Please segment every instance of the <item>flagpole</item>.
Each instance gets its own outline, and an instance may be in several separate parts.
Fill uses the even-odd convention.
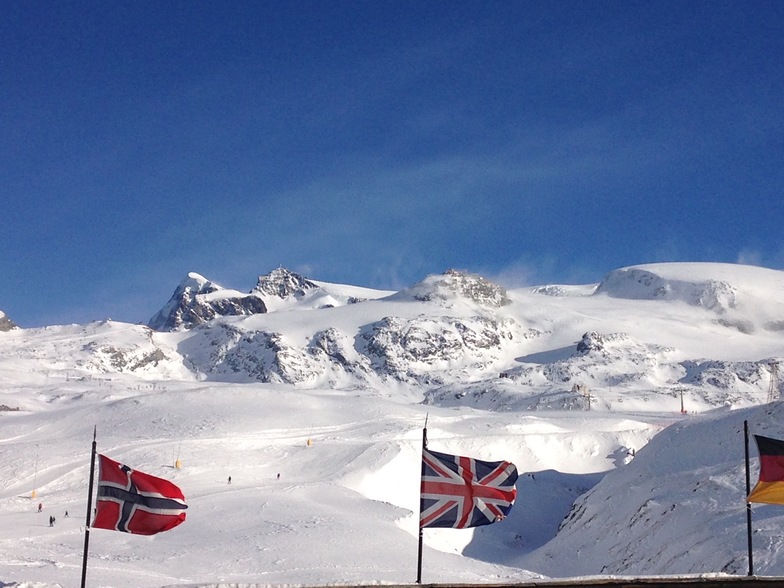
[[[744,419],[744,437],[745,451],[746,483],[746,495],[747,499],[746,504],[747,532],[748,554],[748,576],[753,576],[753,553],[752,549],[751,508],[751,504],[748,500],[748,497],[751,491],[750,486],[749,447],[748,421]]]
[[[86,575],[89,539],[90,524],[92,504],[92,500],[94,477],[96,450],[96,444],[97,424],[94,428],[94,435],[92,444],[88,499],[87,504],[84,545],[81,580],[81,588],[85,588],[86,584]]]
[[[421,584],[422,565],[423,543],[423,529],[421,525],[421,485],[422,483],[421,470],[424,457],[424,451],[427,447],[427,414],[426,417],[425,424],[423,428],[422,447],[422,458],[420,461],[420,511],[417,523],[419,524],[418,537],[418,547],[417,574],[416,583]]]

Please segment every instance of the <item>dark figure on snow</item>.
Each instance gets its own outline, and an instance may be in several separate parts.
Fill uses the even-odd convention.
[[[231,484],[232,479],[230,475],[228,478],[228,484]]]
[[[38,512],[42,512],[42,503],[39,503],[38,506]]]

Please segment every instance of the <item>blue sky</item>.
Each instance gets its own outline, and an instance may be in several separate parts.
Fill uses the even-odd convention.
[[[7,2],[0,17],[0,308],[22,327],[104,319],[147,323],[190,270],[228,287],[248,291],[260,276],[281,265],[319,280],[394,290],[449,268],[468,269],[510,286],[549,283],[592,283],[619,266],[660,261],[745,262],[784,270],[784,58],[784,2],[477,2],[333,2]]]

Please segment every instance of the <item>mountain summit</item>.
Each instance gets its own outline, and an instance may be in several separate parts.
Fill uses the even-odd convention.
[[[300,275],[280,266],[264,276],[259,276],[257,284],[251,292],[261,297],[268,296],[273,296],[283,299],[294,297],[304,297],[308,291],[318,288],[318,285]]]
[[[0,331],[8,331],[12,329],[16,328],[16,326],[8,317],[3,311],[0,311]]]
[[[392,293],[357,287],[315,282],[281,266],[265,275],[259,276],[255,287],[248,293],[225,288],[195,272],[191,272],[179,284],[167,304],[149,320],[148,327],[160,331],[188,330],[222,317],[236,317],[270,313],[285,310],[310,310],[335,307],[388,295]]]
[[[148,327],[161,331],[169,331],[194,328],[219,316],[239,316],[263,313],[267,311],[263,301],[257,296],[223,288],[195,272],[191,272],[178,286],[165,306],[149,320]]]
[[[436,301],[444,303],[461,299],[469,301],[481,306],[498,308],[510,304],[510,300],[505,289],[481,276],[467,272],[448,268],[442,275],[432,275],[419,282],[410,288],[402,292],[403,295],[408,295],[419,301]]]

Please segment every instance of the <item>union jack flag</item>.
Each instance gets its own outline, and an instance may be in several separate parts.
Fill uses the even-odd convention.
[[[120,531],[135,534],[150,535],[169,530],[185,521],[187,506],[182,492],[179,487],[167,480],[134,470],[103,455],[99,455],[100,467],[96,512],[92,527]]]
[[[488,462],[466,457],[440,453],[424,449],[422,463],[420,505],[420,528],[431,527],[466,528],[487,525],[503,519],[509,513],[516,497],[515,483],[518,477],[516,467],[508,461]]]

